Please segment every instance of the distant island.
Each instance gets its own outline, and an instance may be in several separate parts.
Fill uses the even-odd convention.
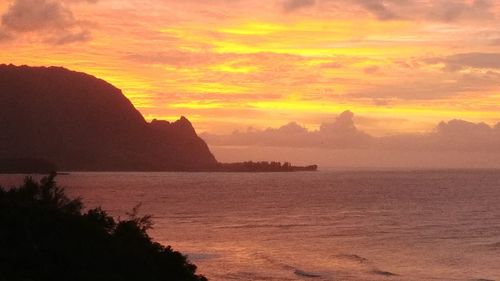
[[[62,171],[200,171],[275,172],[312,171],[318,169],[315,165],[303,167],[293,166],[287,163],[265,162],[221,163],[217,161],[206,144],[197,134],[189,120],[183,117],[174,122],[159,120],[147,122],[144,118],[120,90],[105,81],[84,73],[76,72],[59,67],[37,67],[6,65],[0,65],[0,172],[48,172],[52,167]]]
[[[317,165],[301,166],[294,166],[287,162],[283,163],[277,162],[270,162],[264,161],[260,162],[246,161],[248,162],[230,163],[218,163],[217,166],[216,171],[227,172],[286,172],[309,171],[317,171],[318,167]]]

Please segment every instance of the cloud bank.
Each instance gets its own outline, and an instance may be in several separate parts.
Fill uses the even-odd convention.
[[[462,53],[449,56],[446,57],[430,58],[424,61],[433,64],[440,63],[444,64],[446,69],[452,71],[458,71],[467,68],[485,69],[500,70],[500,53],[480,53],[477,52],[473,53]]]
[[[475,123],[457,119],[439,123],[434,129],[426,133],[418,134],[402,134],[390,136],[378,137],[372,136],[358,129],[354,122],[354,114],[349,111],[345,111],[332,122],[324,122],[318,130],[309,130],[293,122],[276,129],[270,128],[263,130],[249,129],[245,132],[235,132],[229,135],[214,135],[206,133],[202,135],[220,161],[234,162],[247,160],[288,161],[299,164],[318,164],[324,168],[394,168],[424,169],[435,168],[500,168],[500,122],[493,126],[483,123]]]
[[[500,152],[500,122],[493,127],[483,123],[474,123],[456,119],[446,122],[441,122],[430,132],[419,134],[404,134],[380,137],[372,136],[358,129],[354,122],[354,114],[350,111],[344,111],[332,122],[326,122],[321,124],[318,130],[309,130],[293,122],[278,128],[270,128],[263,130],[258,130],[250,128],[244,132],[236,131],[229,135],[216,135],[205,133],[201,136],[212,146],[245,146],[278,147],[312,148],[327,149],[372,149],[386,151],[454,151],[458,152],[487,151]]]
[[[288,0],[283,2],[283,7],[285,12],[290,12],[304,8],[319,5],[327,7],[332,6],[337,8],[350,9],[357,7],[363,9],[377,19],[382,21],[393,20],[425,20],[443,22],[452,22],[464,20],[486,20],[495,18],[495,2],[491,0],[476,0],[472,1],[464,0],[444,0],[434,1],[412,0],[349,0],[340,2],[329,0]]]
[[[291,12],[299,9],[313,6],[316,4],[316,0],[288,0],[283,3],[283,7],[285,12]]]
[[[45,0],[13,0],[5,12],[1,17],[0,34],[0,42],[3,39],[15,39],[16,37],[28,34],[33,34],[38,36],[45,42],[58,45],[86,41],[90,39],[90,32],[82,22],[76,19],[73,13],[69,8],[67,4],[82,2],[92,3],[96,3],[96,0],[77,0],[67,1]]]

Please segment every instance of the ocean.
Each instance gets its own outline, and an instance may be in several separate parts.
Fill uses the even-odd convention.
[[[286,173],[72,173],[58,176],[57,180],[71,196],[81,197],[87,208],[100,206],[114,216],[123,218],[136,204],[141,204],[140,215],[153,214],[154,227],[149,233],[155,240],[187,255],[198,267],[198,272],[215,281],[308,280],[500,280],[500,170],[436,170],[432,171],[329,171]],[[5,186],[21,183],[23,175],[0,175],[0,185]]]

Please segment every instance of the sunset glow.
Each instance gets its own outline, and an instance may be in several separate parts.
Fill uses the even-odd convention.
[[[500,0],[0,0],[0,261],[0,281],[86,281],[90,280],[151,281],[280,281],[331,280],[358,281],[408,280],[500,281]]]
[[[315,1],[246,1],[100,0],[96,1],[13,0],[0,3],[2,22],[0,30],[0,62],[44,66],[55,65],[89,73],[105,80],[120,88],[147,119],[173,119],[181,115],[189,116],[198,130],[219,133],[253,126],[257,128],[277,127],[293,120],[313,129],[322,122],[334,119],[341,111],[350,110],[362,118],[357,122],[360,128],[375,135],[383,135],[399,132],[419,132],[431,130],[439,121],[457,118],[493,124],[500,120],[500,2],[483,0],[399,1],[366,0],[338,1],[319,0]],[[39,7],[30,14],[22,16],[22,8],[27,5]],[[42,20],[36,14],[44,12],[53,15]],[[373,119],[381,122],[367,122]]]

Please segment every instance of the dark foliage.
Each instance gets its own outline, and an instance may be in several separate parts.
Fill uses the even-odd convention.
[[[205,277],[195,274],[196,266],[188,262],[182,254],[152,241],[146,232],[151,226],[150,217],[138,217],[136,208],[131,212],[127,220],[116,221],[104,211],[98,208],[83,212],[81,200],[68,198],[54,180],[54,174],[43,179],[39,183],[28,177],[22,186],[9,189],[0,187],[0,280],[5,281],[69,281],[110,281],[119,280],[150,281],[206,281]]]
[[[303,166],[294,166],[287,162],[282,163],[280,162],[271,162],[263,161],[259,162],[247,161],[248,162],[228,163],[217,163],[217,171],[230,172],[285,172],[308,171],[317,171],[318,167],[317,165]]]

